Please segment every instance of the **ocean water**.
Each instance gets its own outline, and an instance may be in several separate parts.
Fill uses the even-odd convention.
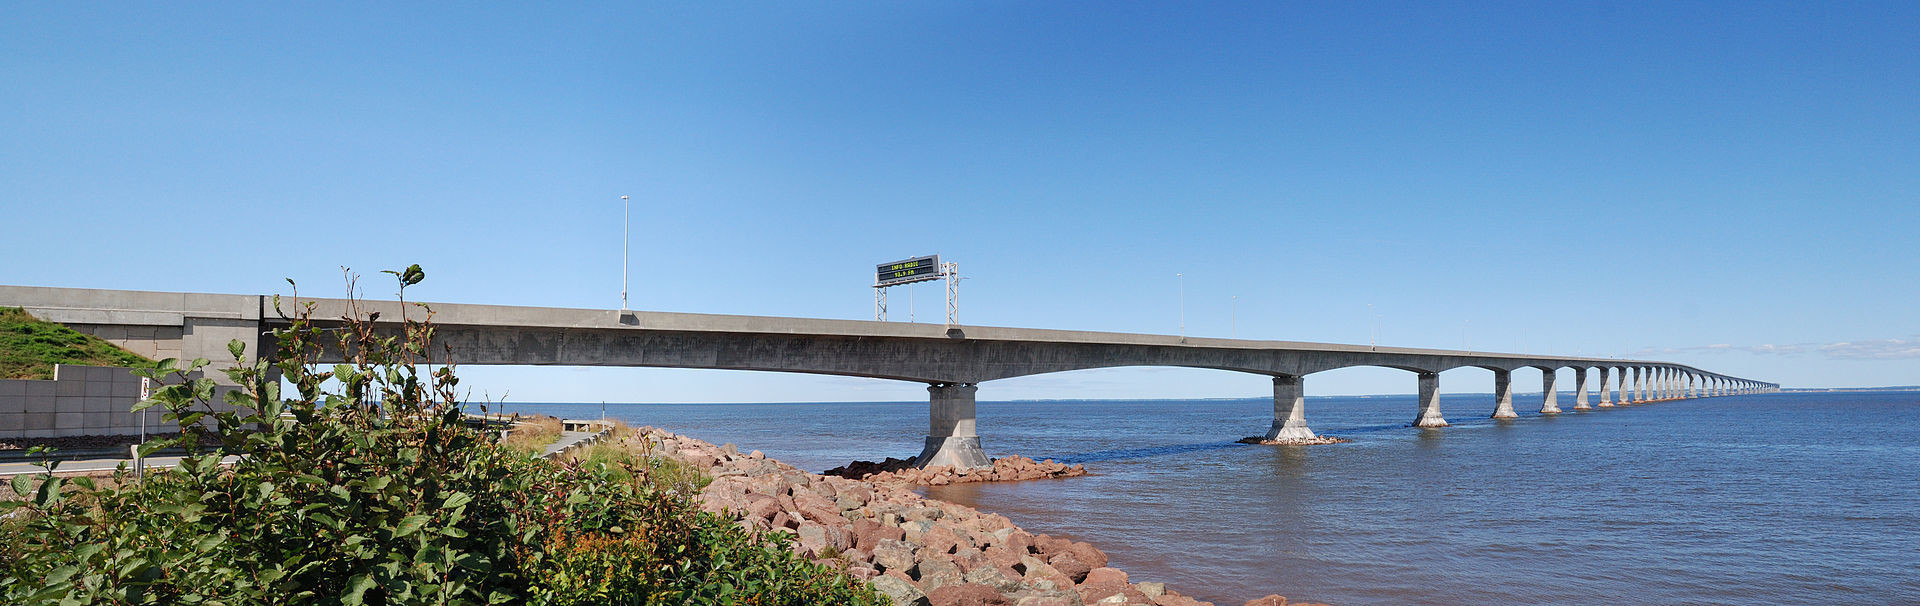
[[[1771,393],[1690,400],[1539,416],[1537,396],[1515,398],[1522,419],[1493,421],[1491,395],[1443,395],[1442,407],[1453,427],[1428,431],[1406,427],[1417,411],[1414,396],[1308,397],[1308,420],[1316,432],[1352,439],[1346,444],[1299,447],[1244,445],[1233,440],[1264,432],[1271,419],[1271,400],[980,402],[978,428],[990,457],[1014,454],[1084,463],[1095,475],[1071,479],[930,488],[927,495],[1006,515],[1025,529],[1093,541],[1136,580],[1160,581],[1202,599],[1233,605],[1270,593],[1338,604],[1583,604],[1920,603],[1920,392]],[[608,416],[752,449],[814,471],[861,459],[916,455],[926,429],[926,403],[608,405]],[[596,418],[601,405],[522,405],[514,410]]]

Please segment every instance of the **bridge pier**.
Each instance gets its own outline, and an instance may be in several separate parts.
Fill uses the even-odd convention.
[[[1576,401],[1573,410],[1590,410],[1589,390],[1590,388],[1588,370],[1585,366],[1575,367],[1576,389]]]
[[[1418,391],[1419,412],[1412,426],[1424,428],[1434,428],[1445,427],[1449,425],[1442,416],[1439,405],[1438,382],[1439,373],[1435,372],[1418,372]]]
[[[1273,376],[1274,394],[1274,419],[1269,431],[1263,438],[1267,441],[1311,440],[1316,437],[1305,422],[1303,377],[1290,375]]]
[[[923,451],[914,461],[914,466],[921,468],[937,465],[971,468],[990,466],[991,462],[980,447],[975,425],[975,402],[977,384],[934,384],[927,387],[930,394],[929,430]]]
[[[1496,408],[1489,418],[1502,419],[1518,418],[1512,406],[1512,398],[1511,371],[1505,370],[1495,370],[1494,381]]]
[[[1602,366],[1598,368],[1599,380],[1598,398],[1597,407],[1612,407],[1611,396],[1612,386],[1609,384],[1610,380],[1610,368]]]
[[[1546,414],[1562,413],[1557,404],[1557,392],[1556,388],[1557,372],[1551,369],[1543,369],[1543,404],[1539,412]],[[1581,393],[1581,400],[1584,404],[1584,393]]]

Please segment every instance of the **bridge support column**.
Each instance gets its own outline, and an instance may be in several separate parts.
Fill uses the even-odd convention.
[[[1496,408],[1490,417],[1498,419],[1509,419],[1518,417],[1512,407],[1512,396],[1511,371],[1503,370],[1495,370],[1494,381]]]
[[[1634,383],[1634,403],[1645,403],[1648,399],[1648,384],[1650,381],[1650,370],[1637,367],[1633,369]]]
[[[1419,406],[1419,412],[1412,426],[1426,428],[1446,427],[1449,425],[1443,418],[1440,410],[1438,388],[1438,380],[1439,374],[1435,372],[1419,372],[1418,376],[1419,394],[1418,398]]]
[[[1264,439],[1270,441],[1311,440],[1316,437],[1305,422],[1303,378],[1299,376],[1281,375],[1273,377],[1274,393],[1274,420]]]
[[[1543,404],[1539,412],[1546,414],[1562,413],[1557,404],[1557,391],[1556,387],[1557,377],[1557,371],[1549,369],[1543,369]],[[1581,393],[1581,401],[1584,402],[1584,393]]]
[[[1610,384],[1610,368],[1606,367],[1598,367],[1599,383],[1597,407],[1612,407],[1611,396],[1612,387]]]
[[[914,465],[921,468],[937,465],[971,468],[989,466],[991,462],[981,449],[975,426],[975,400],[977,386],[973,384],[935,384],[928,387],[930,395],[930,427],[923,451],[915,460]]]
[[[1575,368],[1576,388],[1576,401],[1573,410],[1590,410],[1589,390],[1590,388],[1588,370],[1585,366]]]

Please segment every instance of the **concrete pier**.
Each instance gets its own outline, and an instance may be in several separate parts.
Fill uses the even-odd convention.
[[[1494,370],[1494,384],[1496,407],[1490,417],[1498,419],[1509,419],[1518,417],[1512,406],[1512,398],[1511,371],[1503,370]]]
[[[1573,410],[1590,410],[1589,399],[1589,393],[1590,386],[1588,382],[1589,376],[1587,367],[1575,367],[1576,389],[1576,401]]]
[[[1281,375],[1273,377],[1274,395],[1274,420],[1264,439],[1269,441],[1310,440],[1317,436],[1308,428],[1305,418],[1303,381],[1301,376]]]
[[[1540,412],[1544,414],[1553,414],[1562,412],[1557,403],[1556,383],[1557,379],[1556,372],[1551,369],[1542,369],[1543,397],[1543,402]],[[1584,403],[1584,391],[1581,395],[1581,402]]]
[[[1613,407],[1611,400],[1611,391],[1613,388],[1609,383],[1610,368],[1602,366],[1598,368],[1599,387],[1597,407],[1604,408]]]
[[[990,466],[991,462],[982,451],[976,430],[975,411],[976,384],[936,384],[928,387],[930,395],[929,430],[923,451],[915,460],[915,466],[947,465],[968,468]]]
[[[1635,403],[1645,403],[1651,401],[1652,385],[1652,370],[1649,368],[1636,368],[1635,371],[1636,394]]]
[[[1414,427],[1431,428],[1445,427],[1449,425],[1442,416],[1439,403],[1438,384],[1439,372],[1418,372],[1418,390],[1419,412],[1413,424]]]

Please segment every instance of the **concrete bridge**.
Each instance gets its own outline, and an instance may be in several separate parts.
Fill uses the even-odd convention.
[[[1303,397],[1303,378],[1317,372],[1356,366],[1381,366],[1416,374],[1419,400],[1411,425],[1424,428],[1446,427],[1438,399],[1439,373],[1461,367],[1480,367],[1493,373],[1492,418],[1515,418],[1511,372],[1528,367],[1543,371],[1541,413],[1560,413],[1555,370],[1574,369],[1573,410],[1611,407],[1645,402],[1777,391],[1777,385],[1667,362],[1296,342],[1202,338],[1159,335],[818,319],[432,303],[439,345],[448,346],[459,364],[665,367],[796,372],[914,381],[929,384],[929,432],[917,465],[988,465],[975,428],[975,399],[979,384],[992,380],[1074,370],[1130,366],[1176,366],[1245,372],[1272,377],[1275,417],[1264,437],[1281,441],[1311,439]],[[287,324],[273,309],[270,296],[0,286],[0,306],[18,306],[43,319],[60,322],[152,357],[230,359],[225,343],[236,338],[250,344],[249,355],[262,350],[271,329]],[[360,301],[360,313],[379,312],[379,322],[398,324],[402,309],[396,301]],[[302,298],[316,304],[314,319],[342,318],[349,314],[348,300]]]

